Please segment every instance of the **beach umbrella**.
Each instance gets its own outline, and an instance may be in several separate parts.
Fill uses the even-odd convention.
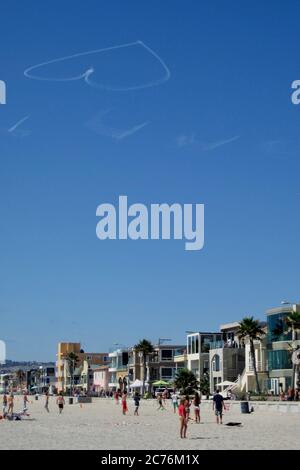
[[[130,387],[133,388],[138,388],[143,386],[143,382],[137,379],[131,384],[130,383]]]
[[[232,386],[230,387],[235,386],[239,385],[235,382],[228,381],[224,381],[222,382],[217,384],[217,386],[223,386],[227,387]]]
[[[153,382],[152,385],[155,386],[159,387],[164,386],[168,386],[169,384],[170,383],[162,380],[158,380],[160,381]]]

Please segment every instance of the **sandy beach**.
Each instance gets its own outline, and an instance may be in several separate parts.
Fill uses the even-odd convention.
[[[44,396],[37,401],[33,399],[29,406],[30,417],[19,421],[0,420],[0,449],[147,449],[164,449],[168,450],[195,449],[300,449],[299,435],[300,431],[300,413],[283,413],[271,410],[257,409],[251,414],[241,414],[238,406],[232,406],[225,412],[223,425],[216,425],[214,415],[208,402],[201,406],[201,424],[189,423],[187,439],[180,439],[178,414],[173,414],[171,402],[167,402],[165,411],[157,411],[157,403],[153,400],[141,401],[140,416],[133,416],[134,408],[131,398],[128,400],[129,414],[123,417],[120,405],[116,405],[112,399],[93,399],[93,404],[66,404],[63,414],[59,416],[54,396],[50,398],[49,414],[44,408]],[[15,397],[15,412],[22,409],[21,397]],[[242,422],[242,427],[230,427],[225,424],[231,421]]]

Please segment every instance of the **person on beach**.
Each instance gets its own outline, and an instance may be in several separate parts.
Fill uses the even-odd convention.
[[[164,404],[166,404],[166,400],[168,397],[168,391],[165,387],[165,390],[163,392],[163,400]]]
[[[128,410],[127,403],[127,393],[125,390],[122,395],[121,403],[122,405],[122,409],[123,415],[127,415],[126,414]]]
[[[215,411],[216,419],[216,423],[218,424],[222,424],[223,410],[225,410],[225,403],[223,397],[219,392],[219,390],[216,390],[216,392],[213,398],[213,410]]]
[[[180,438],[186,438],[187,430],[188,419],[186,413],[186,400],[181,398],[180,403],[178,410],[180,422]]]
[[[198,392],[196,392],[195,395],[193,402],[194,408],[195,417],[195,421],[196,423],[200,423],[200,405],[201,401],[200,396]]]
[[[2,405],[3,417],[7,416],[6,415],[6,411],[8,403],[8,399],[6,393],[4,393],[3,398]]]
[[[157,397],[158,403],[159,405],[158,410],[165,410],[165,408],[163,404],[163,400],[162,395],[160,392]]]
[[[175,391],[172,395],[172,401],[174,413],[176,413],[178,406],[178,397]]]
[[[134,402],[135,408],[134,415],[138,416],[139,414],[140,398],[139,394],[137,393],[139,392],[135,392],[134,398]]]
[[[44,407],[49,414],[49,393],[47,390],[45,393],[45,405]]]
[[[190,418],[190,407],[191,403],[190,400],[189,395],[186,395],[185,400],[185,405],[186,417],[187,423]]]
[[[63,410],[65,402],[64,398],[62,394],[62,393],[61,391],[57,397],[56,402],[58,406],[59,410],[59,414],[61,414]]]
[[[23,397],[23,411],[26,411],[28,409],[28,405],[29,401],[28,396],[26,392],[24,392]]]
[[[8,403],[8,410],[7,414],[11,413],[11,415],[13,414],[14,404],[14,398],[13,393],[9,393],[11,394],[9,395],[7,403]]]
[[[115,404],[118,405],[119,403],[119,393],[120,392],[116,391],[114,393]]]

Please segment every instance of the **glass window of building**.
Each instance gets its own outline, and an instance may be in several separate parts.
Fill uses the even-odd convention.
[[[201,336],[201,351],[202,353],[209,352],[210,348],[210,344],[214,339],[213,335],[204,335],[206,336]]]
[[[286,320],[288,313],[287,312],[283,313],[280,313],[267,316],[268,336],[269,342],[284,341],[290,341],[292,338],[292,333],[288,332],[288,328],[286,324]]]
[[[291,352],[287,350],[271,350],[273,351],[268,351],[268,360],[269,370],[292,369]]]
[[[193,353],[191,351],[191,345],[192,337],[190,336],[188,336],[188,354],[189,354]]]
[[[212,367],[213,371],[218,372],[220,371],[220,356],[217,354],[216,353],[213,357],[212,362]]]
[[[164,379],[168,379],[173,378],[173,368],[167,368],[163,367],[162,369],[161,367],[161,378]]]
[[[161,357],[162,361],[172,361],[173,357],[173,350],[171,349],[165,349],[161,350]]]
[[[195,354],[199,353],[199,337],[197,333],[196,335],[194,335],[188,336],[188,354]]]

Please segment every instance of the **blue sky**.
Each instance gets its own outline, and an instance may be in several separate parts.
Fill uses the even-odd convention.
[[[300,4],[296,1],[248,2],[214,0],[209,2],[157,1],[146,2],[130,1],[50,2],[41,4],[6,0],[1,4],[0,57],[0,78],[7,84],[7,104],[0,106],[0,294],[1,338],[7,341],[8,357],[15,359],[55,360],[56,343],[60,340],[81,341],[85,349],[92,351],[106,350],[115,342],[131,345],[144,336],[154,341],[163,336],[184,344],[186,330],[215,330],[222,323],[239,319],[247,313],[263,319],[265,309],[279,304],[282,299],[299,300],[299,189],[300,107],[291,104],[291,82],[300,78],[300,66],[298,57]],[[116,203],[120,194],[128,195],[129,203],[205,203],[205,248],[197,252],[186,252],[182,241],[101,241],[96,238],[96,207],[103,202]],[[156,59],[143,47],[135,46],[60,62],[35,70],[44,78],[69,78],[93,66],[95,80],[105,87],[91,87],[82,80],[60,82],[30,79],[24,76],[24,70],[34,65],[79,53],[138,41],[147,45],[164,61],[170,71],[170,78],[160,85],[134,91],[111,91],[117,87],[128,87],[159,80],[165,73]],[[127,131],[142,123],[148,124],[126,137]],[[24,117],[24,122],[13,128]]]

